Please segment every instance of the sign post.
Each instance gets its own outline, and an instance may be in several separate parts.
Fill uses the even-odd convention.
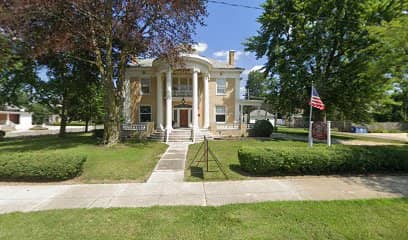
[[[329,148],[331,145],[331,121],[327,121],[327,144]]]

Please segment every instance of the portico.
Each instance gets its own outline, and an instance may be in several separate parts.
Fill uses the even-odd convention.
[[[178,63],[171,64],[164,59],[137,59],[127,70],[126,75],[124,111],[124,118],[126,123],[137,124],[143,124],[153,121],[157,131],[170,133],[175,128],[189,128],[198,133],[203,132],[215,124],[220,125],[237,124],[240,120],[239,106],[240,100],[240,75],[244,69],[235,67],[233,59],[234,55],[231,50],[229,62],[224,62],[200,56],[194,53],[182,54]]]
[[[208,82],[210,77],[211,63],[206,59],[196,55],[186,55],[182,57],[186,60],[183,65],[175,66],[171,66],[160,61],[153,62],[153,66],[159,70],[156,75],[157,117],[156,128],[164,128],[168,131],[172,131],[173,127],[189,127],[194,129],[205,128],[209,128],[209,88]],[[202,111],[200,108],[199,100],[199,85],[202,86],[200,90],[203,96]],[[163,85],[165,85],[165,100],[163,104]],[[200,125],[199,118],[202,113],[204,119]],[[203,82],[199,84],[199,79]]]

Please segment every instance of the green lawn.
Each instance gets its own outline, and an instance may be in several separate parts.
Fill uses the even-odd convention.
[[[94,182],[109,182],[130,180],[131,181],[143,181],[147,179],[157,162],[160,154],[164,152],[167,147],[164,143],[146,142],[120,144],[114,147],[106,147],[98,145],[95,138],[89,134],[69,134],[63,139],[56,136],[44,136],[14,139],[6,139],[0,142],[0,154],[8,154],[16,152],[40,152],[49,153],[54,151],[58,152],[79,154],[87,156],[87,160],[84,165],[84,170],[81,176],[74,180],[87,183]]]
[[[302,146],[307,147],[306,143],[298,141],[276,140],[271,139],[267,140],[258,140],[251,138],[247,138],[242,140],[219,140],[209,141],[209,147],[220,161],[227,174],[229,179],[236,180],[247,179],[251,177],[240,169],[237,152],[241,145],[257,146],[261,147],[263,146],[267,147],[276,146]],[[207,181],[222,180],[226,179],[214,161],[209,162],[209,169],[208,173],[204,163],[201,163],[197,166],[203,169],[203,176],[193,173],[193,175],[188,167],[193,160],[202,143],[189,145],[189,149],[187,157],[188,161],[186,165],[185,176],[186,180],[191,181],[203,181],[203,177]],[[315,147],[325,147],[325,144],[315,144]],[[201,156],[203,151],[201,150],[199,155]],[[192,166],[196,166],[196,162],[194,162]]]
[[[332,131],[332,138],[334,139],[349,140],[356,140],[367,141],[376,142],[389,143],[404,144],[408,144],[407,142],[397,140],[389,139],[378,138],[370,136],[358,135],[352,135],[340,132]],[[308,136],[308,129],[300,128],[290,128],[282,126],[278,126],[278,133],[282,133],[292,135],[298,135],[306,137]]]
[[[31,239],[79,239],[83,240],[96,239],[199,239],[399,239],[408,239],[408,199],[385,199],[381,200],[323,201],[288,202],[271,202],[263,203],[230,205],[219,207],[168,207],[134,208],[92,209],[58,210],[29,213],[16,213],[0,215],[0,239],[18,240]]]

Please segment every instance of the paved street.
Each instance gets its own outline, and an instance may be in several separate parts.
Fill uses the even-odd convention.
[[[182,205],[215,206],[233,203],[243,203],[267,201],[296,200],[324,200],[404,197],[408,197],[408,176],[390,176],[386,177],[294,177],[244,181],[204,182],[193,183],[189,182],[161,182],[110,184],[53,185],[48,184],[26,185],[0,185],[0,213],[4,213],[16,211],[33,211],[51,209],[71,208],[144,207],[158,205]]]

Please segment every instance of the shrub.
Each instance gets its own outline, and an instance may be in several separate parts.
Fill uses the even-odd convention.
[[[272,134],[273,130],[273,125],[268,121],[270,120],[260,120],[256,121],[252,129],[251,130],[251,135],[255,137],[268,137]]]
[[[250,173],[255,174],[296,175],[311,175],[330,174],[353,173],[402,172],[408,172],[408,148],[392,146],[377,146],[373,147],[351,146],[334,146],[331,148],[316,147],[311,149],[296,147],[289,147],[265,148],[244,146],[240,148],[238,152],[239,161],[242,169]]]
[[[6,133],[4,132],[6,131],[0,130],[0,140],[4,138],[4,137]]]
[[[93,132],[94,137],[99,138],[103,138],[104,133],[104,129],[95,129]]]
[[[74,178],[82,173],[83,164],[87,157],[60,153],[45,154],[31,153],[17,153],[15,154],[4,154],[0,155],[0,180],[13,181],[56,181]]]

